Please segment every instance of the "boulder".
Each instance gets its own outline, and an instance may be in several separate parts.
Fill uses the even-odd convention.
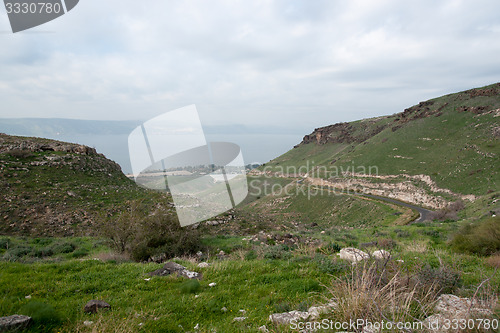
[[[339,255],[341,259],[347,260],[351,262],[356,262],[361,261],[367,259],[369,259],[370,256],[365,252],[355,248],[343,248],[342,250],[341,248]]]
[[[20,331],[25,329],[29,326],[32,321],[32,318],[28,316],[20,315],[12,315],[10,316],[4,317],[0,317],[0,332]]]
[[[111,308],[110,304],[100,300],[91,300],[87,302],[87,303],[84,307],[84,312],[89,313],[96,313],[100,310],[107,310],[111,309]]]
[[[269,320],[278,325],[290,325],[291,321],[294,320],[304,320],[308,319],[310,313],[306,312],[296,311],[289,311],[291,312],[279,313],[271,314],[269,318]]]
[[[200,273],[187,270],[186,267],[183,266],[174,262],[167,262],[163,267],[157,270],[147,273],[151,276],[164,276],[169,275],[175,273],[179,276],[185,277],[189,279],[200,279],[202,278],[202,274]]]
[[[388,259],[392,256],[391,255],[388,251],[381,249],[383,250],[378,250],[373,252],[372,255],[375,259],[383,260]]]

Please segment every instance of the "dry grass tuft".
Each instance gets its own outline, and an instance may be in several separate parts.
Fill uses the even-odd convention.
[[[389,273],[385,267],[380,268],[378,263],[366,263],[362,266],[352,268],[351,274],[343,278],[336,278],[328,289],[338,306],[334,312],[335,320],[343,322],[355,321],[359,319],[372,322],[411,322],[424,319],[431,313],[436,297],[436,293],[433,287],[425,288],[420,285],[409,285],[405,276],[399,271]]]

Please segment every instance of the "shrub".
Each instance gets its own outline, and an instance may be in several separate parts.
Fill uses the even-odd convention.
[[[385,249],[387,250],[395,248],[397,244],[393,239],[389,238],[382,238],[384,239],[379,239],[377,242],[377,246],[383,249]]]
[[[20,258],[28,254],[32,251],[32,248],[27,246],[20,246],[12,248],[6,253],[9,255],[13,257]]]
[[[245,260],[252,260],[257,259],[258,256],[255,250],[251,250],[247,252],[245,256]]]
[[[39,258],[48,257],[52,256],[54,253],[51,247],[44,247],[44,248],[38,249],[33,249],[30,253],[30,255],[34,256]]]
[[[29,316],[33,319],[35,325],[40,326],[54,325],[59,323],[61,320],[59,315],[51,305],[36,301],[31,301],[20,308],[19,313]]]
[[[292,255],[289,251],[288,253],[289,248],[285,246],[281,245],[277,245],[279,246],[272,246],[268,248],[264,254],[264,258],[267,259],[273,259],[271,260],[278,259],[289,259],[293,256]]]
[[[11,245],[11,241],[10,238],[0,238],[0,249],[4,249],[8,250]]]
[[[52,250],[54,254],[58,254],[69,253],[73,252],[76,248],[76,247],[73,243],[69,243],[65,242],[66,243],[59,243],[52,246]]]
[[[23,158],[21,159],[27,158],[32,156],[32,154],[30,151],[19,149],[12,149],[14,150],[10,150],[8,153],[11,157],[18,158]]]
[[[187,280],[181,284],[179,288],[180,288],[181,293],[187,294],[188,293],[193,293],[197,292],[200,288],[200,284],[199,281],[195,280]]]
[[[150,257],[164,253],[167,258],[193,254],[204,249],[202,245],[199,231],[188,227],[182,228],[171,213],[157,210],[150,214],[147,205],[140,201],[130,202],[129,209],[112,218],[105,219],[102,224],[101,231],[104,236],[111,240],[112,246],[120,253],[128,252],[134,261],[147,261]]]
[[[447,294],[454,292],[461,284],[461,280],[460,273],[448,267],[444,266],[437,268],[433,268],[427,265],[420,269],[416,275],[417,283],[422,286],[428,289],[434,288],[438,294],[442,293]]]
[[[429,216],[431,220],[437,220],[444,221],[449,220],[454,221],[458,219],[457,212],[461,211],[465,206],[465,204],[460,200],[454,202],[449,205],[444,209],[438,210],[434,212],[432,212]]]
[[[71,255],[72,258],[80,258],[88,255],[89,253],[89,251],[88,250],[83,248],[78,248],[80,249],[76,249]]]
[[[334,274],[342,272],[346,272],[351,267],[348,263],[343,260],[332,260],[329,258],[323,255],[315,255],[314,259],[320,272],[330,274]]]
[[[475,224],[469,224],[462,227],[452,238],[450,242],[451,247],[456,251],[461,252],[475,254],[483,256],[488,256],[500,251],[500,217],[492,217]]]
[[[335,243],[331,243],[327,245],[317,249],[317,252],[325,254],[330,254],[337,253],[341,250],[341,246]]]

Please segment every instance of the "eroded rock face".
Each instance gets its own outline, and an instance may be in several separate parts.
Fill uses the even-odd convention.
[[[354,248],[342,248],[339,253],[340,259],[343,259],[352,262],[356,262],[361,261],[367,259],[369,259],[370,256],[365,252],[361,250]]]
[[[10,332],[21,331],[25,329],[29,326],[32,321],[32,318],[28,316],[20,315],[13,315],[5,317],[0,317],[0,332]]]
[[[159,269],[149,273],[147,273],[151,276],[164,276],[176,273],[179,276],[185,277],[189,279],[200,279],[202,278],[202,274],[200,273],[187,270],[186,267],[183,266],[174,262],[167,262],[163,267]]]
[[[100,300],[90,300],[84,307],[84,312],[89,313],[96,313],[100,310],[107,310],[111,309],[111,308],[110,304]]]

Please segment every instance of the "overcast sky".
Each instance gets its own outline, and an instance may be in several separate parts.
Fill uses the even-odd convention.
[[[114,120],[138,119],[144,120],[186,105],[196,104],[204,125],[281,125],[305,134],[314,128],[338,122],[395,113],[421,101],[445,94],[500,81],[500,0],[404,1],[332,1],[328,0],[280,1],[200,1],[178,0],[174,1],[80,0],[79,4],[69,13],[53,21],[25,32],[12,34],[4,7],[0,13],[0,117],[49,117]]]

